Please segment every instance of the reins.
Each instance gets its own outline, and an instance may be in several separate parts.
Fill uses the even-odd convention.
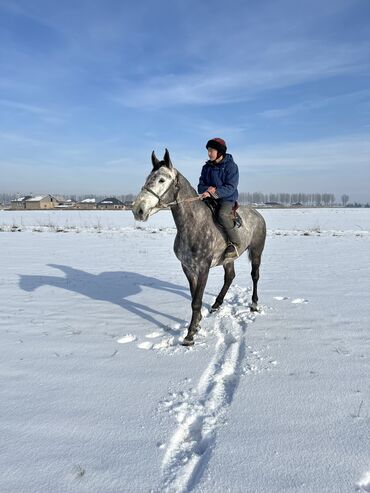
[[[185,199],[184,199],[180,201],[175,201],[165,204],[163,204],[163,207],[168,207],[172,205],[176,205],[184,203],[191,202],[199,200],[201,200],[201,196],[196,196],[198,197],[192,197]]]

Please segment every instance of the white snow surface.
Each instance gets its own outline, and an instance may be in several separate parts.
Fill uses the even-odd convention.
[[[180,346],[191,314],[188,284],[172,249],[176,229],[168,210],[151,217],[147,223],[135,223],[131,211],[0,211],[0,323],[2,338],[0,349],[0,493],[244,492],[253,493],[288,492],[321,493],[370,492],[370,346],[369,341],[370,209],[261,210],[267,222],[268,235],[260,273],[259,291],[260,313],[251,313],[248,305],[251,293],[250,265],[246,254],[236,261],[237,276],[220,311],[210,315],[208,310],[222,286],[223,268],[212,269],[205,292],[202,326],[193,349]]]

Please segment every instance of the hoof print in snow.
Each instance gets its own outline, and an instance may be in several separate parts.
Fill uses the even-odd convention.
[[[303,298],[297,298],[293,300],[292,299],[291,303],[296,304],[307,304],[308,302],[308,300]]]
[[[359,419],[361,414],[361,410],[363,406],[364,402],[365,401],[361,401],[361,402],[358,408],[355,412],[351,414],[351,417],[355,419]]]
[[[204,320],[206,333],[214,335],[217,339],[214,355],[201,376],[196,388],[183,391],[177,394],[172,392],[170,399],[161,402],[161,409],[171,415],[175,416],[178,426],[166,445],[162,465],[163,474],[160,491],[187,491],[195,487],[201,476],[200,471],[204,471],[212,453],[218,428],[225,423],[225,412],[232,402],[241,377],[246,374],[258,371],[262,360],[258,352],[246,351],[246,332],[247,327],[254,319],[245,319],[246,313],[251,316],[248,306],[249,292],[235,286],[229,293],[227,302],[214,317],[209,318],[208,323]],[[198,339],[199,333],[195,337],[195,348],[199,345]]]
[[[141,342],[143,343],[139,343],[137,346],[139,349],[150,350],[153,348],[153,344],[150,342]]]
[[[131,334],[128,334],[117,340],[118,343],[122,344],[131,343],[129,342],[133,342],[137,339],[136,338],[135,336]]]
[[[356,485],[356,491],[359,492],[370,493],[370,472],[367,472],[362,478]]]
[[[161,336],[162,334],[161,332],[157,331],[151,333],[146,335],[145,337],[151,339],[157,338]]]
[[[69,476],[70,476],[71,479],[76,480],[80,480],[85,476],[86,472],[85,468],[78,464],[74,465],[72,470]]]

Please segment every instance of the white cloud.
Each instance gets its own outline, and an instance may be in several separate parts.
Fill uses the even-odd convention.
[[[314,110],[317,109],[332,105],[338,105],[363,99],[368,99],[370,95],[370,90],[364,90],[355,92],[347,93],[336,96],[303,101],[299,103],[280,108],[274,108],[260,112],[258,115],[264,118],[273,119],[277,119],[287,117],[301,112]]]
[[[0,99],[0,105],[3,106],[18,110],[24,111],[36,114],[46,115],[49,114],[49,110],[44,107],[42,107],[30,104],[14,101],[10,100]]]
[[[11,144],[16,144],[36,146],[43,146],[46,144],[43,140],[30,137],[22,135],[18,133],[14,133],[4,132],[0,131],[0,141],[2,140],[4,142]]]
[[[365,134],[361,135],[352,135],[338,136],[330,138],[313,140],[304,142],[285,143],[267,146],[266,144],[248,149],[241,149],[238,153],[241,157],[240,162],[245,164],[246,168],[251,168],[263,171],[264,166],[275,168],[278,173],[281,166],[283,169],[294,168],[298,171],[303,168],[307,171],[318,173],[323,170],[328,169],[335,171],[339,169],[348,167],[354,171],[359,168],[367,167],[370,162],[370,134]]]
[[[370,68],[368,60],[369,44],[341,45],[323,47],[316,43],[297,42],[288,46],[282,44],[272,47],[265,53],[261,53],[260,60],[235,60],[231,54],[229,62],[224,64],[222,69],[211,66],[183,75],[170,74],[146,79],[132,86],[128,81],[121,83],[125,86],[122,95],[115,98],[120,103],[132,108],[161,107],[189,104],[217,104],[232,103],[251,100],[264,91],[287,87],[307,82],[340,75],[367,72]]]

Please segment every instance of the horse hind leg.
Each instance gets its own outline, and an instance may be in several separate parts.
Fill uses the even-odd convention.
[[[214,303],[211,308],[211,313],[218,310],[222,304],[224,300],[224,298],[232,282],[235,277],[234,262],[228,262],[223,265],[224,269],[224,282],[223,286]]]
[[[258,311],[258,294],[257,289],[259,277],[259,269],[261,261],[261,252],[256,251],[251,247],[249,253],[252,267],[251,274],[252,279],[253,283],[252,300],[250,307],[251,311]]]

